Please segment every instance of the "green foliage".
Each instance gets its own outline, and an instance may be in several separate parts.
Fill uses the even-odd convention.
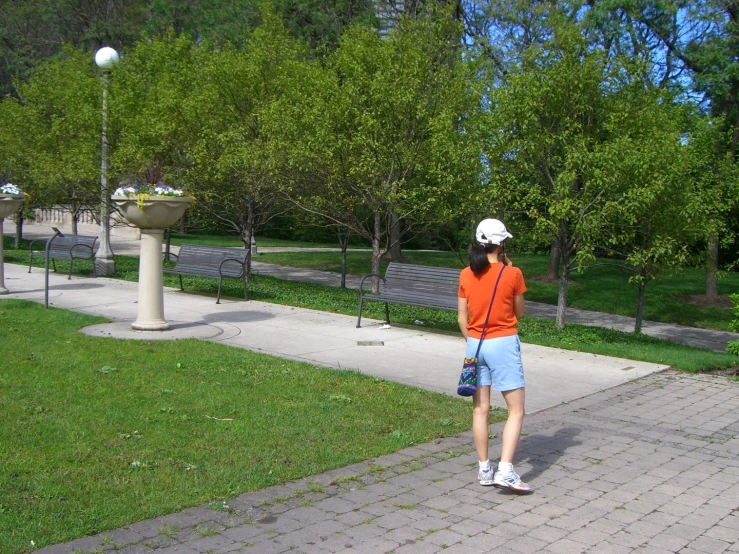
[[[247,37],[260,23],[263,0],[234,0],[227,2],[216,0],[132,0],[107,2],[104,7],[94,1],[63,0],[56,2],[45,0],[3,1],[0,6],[3,15],[0,22],[0,97],[15,91],[13,79],[26,79],[37,65],[61,52],[63,44],[84,50],[90,55],[103,44],[127,53],[143,35],[156,39],[173,32],[189,36],[192,40],[219,45],[230,43],[241,49]],[[267,0],[285,21],[287,27],[295,37],[305,39],[319,55],[327,49],[335,47],[344,28],[354,22],[371,22],[375,6],[370,0],[336,0],[329,5],[311,0]]]
[[[111,124],[119,131],[110,141],[113,151],[111,167],[114,174],[124,175],[125,185],[134,180],[155,184],[161,181],[170,184],[179,182],[178,175],[171,172],[183,164],[187,145],[193,140],[193,121],[197,117],[183,110],[186,100],[198,83],[196,69],[201,56],[208,52],[204,49],[197,49],[185,34],[178,37],[168,36],[138,43],[126,58],[116,66],[113,72],[110,99]]]
[[[463,196],[480,163],[475,155],[464,155],[466,142],[461,122],[477,106],[468,65],[462,59],[458,44],[461,29],[449,18],[439,17],[405,21],[385,39],[365,26],[354,26],[343,35],[338,49],[327,61],[327,70],[315,70],[307,81],[310,93],[291,96],[280,107],[280,122],[288,122],[281,132],[283,151],[281,170],[286,177],[285,191],[296,205],[334,224],[346,228],[373,244],[375,266],[390,244],[390,227],[399,217],[407,230],[415,226],[421,228],[449,221],[454,215],[454,193]]]
[[[581,268],[591,260],[591,252],[604,238],[606,223],[611,213],[605,209],[609,199],[617,195],[617,183],[604,164],[612,159],[608,150],[612,140],[618,140],[620,128],[612,128],[619,95],[618,73],[624,68],[611,66],[605,52],[590,48],[580,26],[554,14],[547,20],[553,36],[543,44],[533,44],[522,52],[521,60],[507,71],[505,82],[491,91],[491,104],[486,127],[493,130],[485,144],[484,152],[492,167],[489,184],[481,194],[499,211],[512,211],[525,214],[532,224],[530,231],[537,240],[554,245],[558,252],[563,271],[558,304],[558,326],[564,326],[568,275],[575,263]]]
[[[730,329],[735,332],[739,332],[739,294],[732,294],[730,297],[734,306],[733,310],[734,318],[729,325]],[[727,352],[735,355],[739,355],[739,340],[729,342],[727,348]]]
[[[3,100],[1,114],[4,139],[0,139],[1,163],[13,172],[13,178],[31,194],[36,204],[70,203],[76,205],[93,203],[99,196],[101,104],[101,84],[96,77],[93,60],[85,52],[68,48],[60,56],[39,66],[29,81],[18,86],[22,101],[8,97]]]
[[[189,151],[185,177],[195,195],[204,201],[195,207],[219,222],[223,228],[239,234],[247,245],[252,234],[279,211],[279,200],[271,170],[271,138],[265,131],[265,122],[274,104],[289,88],[305,54],[303,48],[288,34],[279,18],[273,11],[263,8],[262,23],[248,38],[241,52],[230,46],[208,52],[198,67],[199,77],[184,109],[198,116],[192,118],[197,128],[196,139]]]
[[[736,164],[734,154],[726,151],[720,146],[729,143],[733,130],[727,131],[725,119],[721,117],[692,117],[688,137],[687,152],[689,163],[688,172],[691,182],[683,201],[686,205],[686,211],[692,220],[692,226],[702,238],[711,235],[721,237],[722,246],[728,246],[735,241],[736,229],[729,226],[730,219],[739,201],[739,169]]]
[[[86,52],[90,64],[94,50],[104,44],[120,49],[135,42],[139,37],[148,14],[147,5],[149,0],[132,0],[107,2],[104,7],[97,1],[60,0],[53,2],[45,0],[25,0],[21,1],[3,0],[0,4],[0,61],[0,97],[13,93],[19,94],[13,80],[22,81],[29,78],[37,66],[62,53],[64,45]]]

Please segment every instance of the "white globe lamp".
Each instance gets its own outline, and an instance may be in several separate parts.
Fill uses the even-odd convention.
[[[98,50],[95,55],[95,62],[99,68],[106,70],[111,68],[115,63],[119,61],[120,57],[116,50],[110,47],[103,47]]]

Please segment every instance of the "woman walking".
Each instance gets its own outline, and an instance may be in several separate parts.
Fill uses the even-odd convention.
[[[484,331],[484,337],[479,349],[477,389],[473,397],[473,437],[479,459],[478,481],[484,486],[493,486],[519,493],[529,493],[533,490],[519,478],[513,467],[513,459],[522,428],[524,413],[525,387],[517,323],[525,308],[523,295],[526,290],[522,272],[514,266],[503,252],[503,242],[512,236],[501,221],[494,219],[484,219],[476,229],[476,244],[470,250],[470,266],[461,271],[459,284],[458,319],[459,327],[467,342],[466,358],[474,357]],[[491,386],[502,394],[508,408],[508,418],[504,428],[500,461],[496,472],[491,466],[488,454],[488,418],[490,406]]]

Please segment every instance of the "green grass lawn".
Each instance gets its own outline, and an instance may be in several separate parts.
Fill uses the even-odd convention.
[[[234,236],[199,234],[183,234],[173,233],[171,237],[171,244],[178,245],[186,243],[213,246],[236,247],[243,247],[243,243],[240,238]],[[338,243],[326,243],[298,242],[280,239],[275,239],[263,237],[255,237],[257,247],[280,247],[303,248],[339,248]]]
[[[0,477],[0,553],[27,552],[32,539],[38,547],[61,542],[317,473],[467,430],[470,424],[470,404],[462,400],[348,372],[331,370],[263,355],[215,343],[192,340],[151,342],[88,337],[77,330],[102,319],[14,299],[0,302]],[[493,421],[506,414],[496,411]]]
[[[713,329],[727,330],[732,317],[731,310],[701,307],[673,299],[677,296],[705,293],[705,273],[700,269],[687,268],[674,276],[653,281],[647,288],[645,315],[647,320]],[[635,317],[638,290],[627,282],[631,274],[609,262],[588,268],[582,273],[573,272],[568,294],[569,307]],[[255,260],[291,266],[339,272],[341,267],[341,257],[339,252],[283,252],[260,254]],[[451,252],[431,252],[405,251],[407,262],[435,266],[464,268],[467,264],[467,258]],[[556,305],[558,296],[558,285],[534,282],[528,279],[526,300]],[[513,262],[523,270],[524,276],[541,275],[546,273],[548,257],[543,255],[511,255]],[[368,252],[349,252],[347,256],[347,270],[349,274],[362,275],[370,272],[372,255]],[[739,274],[732,272],[719,281],[719,292],[723,295],[739,292]],[[382,273],[388,264],[382,263]]]

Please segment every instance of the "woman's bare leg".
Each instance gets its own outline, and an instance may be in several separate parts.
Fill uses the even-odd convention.
[[[508,411],[508,418],[503,431],[501,456],[500,461],[504,463],[512,463],[513,459],[521,433],[525,409],[524,407],[525,399],[525,388],[516,389],[502,392],[503,397],[506,403]],[[477,440],[475,437],[475,442],[477,446]]]
[[[472,428],[474,441],[478,455],[479,461],[483,462],[489,459],[488,454],[489,435],[488,420],[490,405],[490,391],[491,387],[489,386],[478,386],[473,398],[473,424]]]

